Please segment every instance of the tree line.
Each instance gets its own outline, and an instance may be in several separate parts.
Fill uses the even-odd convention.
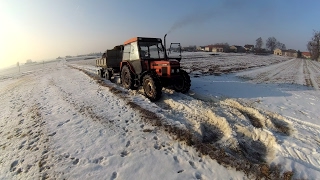
[[[314,31],[310,41],[308,41],[307,45],[307,49],[310,53],[311,57],[311,59],[316,60],[320,60],[320,31]],[[277,41],[275,37],[269,37],[266,41],[266,48],[271,51],[273,51],[277,48],[281,49],[282,50],[286,50],[286,45],[278,41]],[[264,43],[262,38],[260,36],[257,40],[256,38],[256,43],[255,48],[260,51],[262,50],[262,47]],[[298,52],[298,57],[301,57],[301,53],[299,49]]]
[[[286,46],[285,44],[278,41],[277,40],[275,37],[269,37],[266,41],[266,48],[271,51],[273,51],[277,48],[284,50],[286,50]],[[264,43],[263,44],[263,40],[260,36],[257,40],[256,38],[256,43],[255,47],[259,50],[261,50]]]
[[[318,60],[320,55],[320,31],[315,31],[314,29],[313,35],[314,36],[312,36],[310,41],[308,41],[307,46],[308,51],[310,52],[311,58],[311,59],[316,60]]]

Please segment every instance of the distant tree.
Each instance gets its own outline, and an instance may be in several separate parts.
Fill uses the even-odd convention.
[[[286,50],[286,45],[278,41],[277,44],[277,46],[276,47],[282,50]]]
[[[313,36],[309,42],[307,44],[307,48],[311,55],[311,59],[316,60],[318,60],[320,55],[320,31],[315,31],[314,29]]]
[[[302,56],[302,54],[300,50],[298,50],[297,53],[297,58],[301,58]]]
[[[259,50],[261,50],[263,45],[263,41],[261,37],[260,36],[257,40],[256,38],[256,43],[255,47]]]
[[[277,46],[277,41],[275,37],[269,37],[266,42],[266,48],[273,52],[274,50]]]

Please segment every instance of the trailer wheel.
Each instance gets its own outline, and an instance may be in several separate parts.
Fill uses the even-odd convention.
[[[180,70],[180,76],[181,76],[173,85],[175,91],[178,92],[185,93],[189,91],[191,84],[191,82],[190,77],[186,71],[182,70]]]
[[[112,76],[111,72],[108,70],[106,70],[104,75],[105,79],[110,80],[111,80],[111,76]]]
[[[125,65],[122,69],[121,73],[121,77],[122,85],[127,89],[137,89],[134,86],[133,74],[130,71],[128,67],[128,66]]]
[[[152,101],[156,101],[160,99],[161,97],[162,91],[162,87],[160,79],[155,75],[153,74],[148,74],[143,77],[143,87],[145,95],[148,98]]]
[[[97,70],[97,74],[101,79],[103,77],[101,69]]]

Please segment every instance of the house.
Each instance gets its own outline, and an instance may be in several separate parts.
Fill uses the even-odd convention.
[[[225,46],[223,45],[213,45],[212,48],[212,52],[225,52]]]
[[[253,51],[254,49],[254,45],[252,45],[246,44],[244,47],[247,52]]]
[[[205,46],[198,46],[197,49],[197,51],[205,51]]]
[[[207,45],[209,46],[205,46],[205,51],[210,52],[212,51],[212,46],[214,45]]]
[[[297,57],[297,51],[292,49],[287,49],[289,50],[282,50],[282,55],[284,56],[293,57]]]
[[[301,52],[302,58],[305,58],[310,59],[311,57],[311,53],[309,52]]]
[[[229,51],[231,52],[235,52],[236,54],[237,50],[237,49],[235,45],[231,45],[233,46],[230,46]]]
[[[230,45],[229,51],[232,52],[236,52],[234,53],[241,52],[239,53],[244,52],[246,51],[244,47],[235,45],[231,46]]]
[[[277,55],[282,56],[282,50],[278,48],[277,47],[274,51],[274,55]]]

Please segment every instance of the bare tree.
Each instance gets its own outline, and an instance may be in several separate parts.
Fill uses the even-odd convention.
[[[286,45],[278,41],[276,47],[282,50],[286,50]]]
[[[261,50],[263,45],[263,41],[261,37],[260,36],[257,40],[256,38],[256,43],[255,47],[259,50]]]
[[[277,41],[275,37],[269,37],[266,42],[266,46],[270,51],[274,51],[274,50],[277,46]]]
[[[320,31],[315,31],[314,29],[313,36],[309,42],[307,44],[307,48],[311,55],[311,59],[316,60],[318,60],[320,55]]]

